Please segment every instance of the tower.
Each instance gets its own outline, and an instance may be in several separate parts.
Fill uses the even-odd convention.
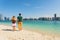
[[[56,14],[54,14],[54,18],[56,18]]]
[[[57,20],[56,14],[54,14],[54,20]]]
[[[0,16],[0,20],[3,20],[2,15],[1,13]]]

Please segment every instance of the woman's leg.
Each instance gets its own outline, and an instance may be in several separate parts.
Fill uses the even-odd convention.
[[[15,29],[16,25],[16,24],[17,23],[13,23],[12,27],[13,25],[13,31],[17,30]]]
[[[15,31],[15,26],[13,26],[13,31]]]

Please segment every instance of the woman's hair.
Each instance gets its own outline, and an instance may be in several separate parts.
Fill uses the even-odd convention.
[[[13,18],[15,17],[14,15]]]
[[[16,22],[15,17],[16,16],[13,16],[11,21],[13,22],[11,23],[15,23]]]
[[[12,20],[15,19],[15,16],[12,16]]]

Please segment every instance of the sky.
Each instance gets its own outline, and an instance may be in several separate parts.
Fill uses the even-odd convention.
[[[60,0],[0,0],[0,14],[2,14],[4,18],[5,17],[10,17],[11,19],[12,16],[16,16],[17,17],[19,13],[21,13],[24,19],[25,18],[33,18],[46,17],[53,17],[56,12],[57,16],[59,16],[60,18]]]

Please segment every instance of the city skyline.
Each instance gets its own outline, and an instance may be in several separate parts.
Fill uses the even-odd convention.
[[[22,13],[23,18],[33,18],[46,17],[53,17],[53,16],[56,12],[57,16],[59,16],[60,18],[60,7],[59,3],[60,5],[60,0],[0,0],[0,13],[5,17],[10,17],[11,19],[12,16],[16,16],[17,17],[19,13]]]
[[[23,18],[23,20],[35,20],[46,21],[60,21],[60,17],[57,17],[56,13],[55,15],[54,13],[54,17],[45,17],[33,18]],[[3,20],[7,21],[11,21],[11,18],[7,17],[3,17],[1,13],[0,15],[0,21],[4,21]]]

